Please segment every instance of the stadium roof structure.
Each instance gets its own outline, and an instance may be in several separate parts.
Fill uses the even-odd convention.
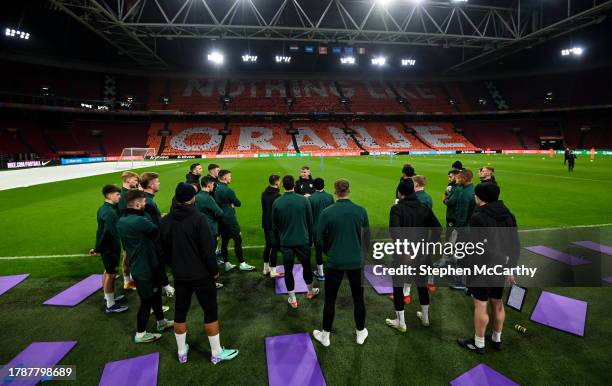
[[[50,0],[54,5],[74,18],[141,66],[167,68],[167,62],[157,48],[157,39],[253,40],[325,43],[423,46],[465,49],[462,59],[447,70],[455,72],[471,69],[554,38],[602,21],[612,9],[612,0],[580,2],[568,0],[567,10],[562,17],[544,18],[538,11],[543,4],[538,1],[510,1],[506,0],[486,1],[371,0],[180,0]]]

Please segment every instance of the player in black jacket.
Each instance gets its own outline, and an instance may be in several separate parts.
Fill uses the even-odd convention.
[[[391,239],[400,240],[435,242],[439,240],[442,230],[441,225],[431,209],[420,202],[415,194],[413,183],[403,183],[398,186],[398,203],[391,207],[389,224]],[[404,281],[415,281],[418,288],[419,300],[422,310],[416,314],[423,326],[429,326],[429,293],[427,289],[427,276],[417,275],[412,277],[403,277],[394,276],[394,286],[393,290],[394,304],[396,315],[396,319],[386,319],[387,325],[401,332],[406,332],[406,327],[404,315],[403,285]],[[407,265],[414,266],[418,272],[421,265],[431,265],[431,255],[419,255],[415,257],[395,254],[394,259],[394,266]]]
[[[465,264],[492,267],[496,265],[501,265],[505,267],[515,267],[520,254],[520,242],[518,236],[516,219],[502,201],[498,200],[500,191],[499,187],[492,183],[484,183],[478,185],[475,189],[476,202],[478,206],[470,221],[470,237],[473,242],[481,242],[487,239],[484,253],[465,256]],[[481,354],[485,354],[485,334],[489,319],[487,307],[490,302],[493,319],[493,331],[489,339],[495,349],[501,349],[501,335],[505,318],[505,312],[502,298],[505,283],[514,284],[514,277],[474,275],[467,277],[468,292],[473,296],[475,337],[466,339],[458,339],[459,345],[471,351]]]
[[[192,185],[185,183],[179,183],[175,191],[176,202],[172,208],[170,213],[161,220],[160,233],[162,244],[162,252],[166,261],[170,261],[175,281],[175,321],[174,328],[178,349],[178,358],[180,363],[186,363],[189,347],[186,343],[187,326],[186,321],[191,302],[192,295],[195,294],[204,312],[204,328],[208,337],[212,353],[211,360],[215,365],[221,361],[232,359],[238,355],[238,350],[222,348],[220,343],[219,326],[217,315],[217,294],[215,284],[215,280],[219,275],[214,253],[213,240],[206,217],[194,207],[195,199],[195,191]]]
[[[273,278],[283,276],[285,273],[276,271],[277,258],[279,247],[277,242],[275,239],[272,225],[272,207],[275,200],[281,196],[280,191],[280,176],[276,175],[271,175],[269,178],[269,185],[264,191],[261,196],[262,216],[262,227],[264,231],[265,243],[263,254],[264,267],[262,272],[264,276],[269,275]]]
[[[295,193],[302,195],[307,197],[311,195],[315,192],[313,181],[314,181],[311,172],[310,168],[307,166],[303,166],[300,171],[300,177],[296,180],[295,185],[295,190],[294,188]]]

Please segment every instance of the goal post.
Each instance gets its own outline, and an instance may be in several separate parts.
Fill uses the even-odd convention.
[[[154,161],[153,165],[157,165],[157,150],[154,148],[148,148],[131,147],[127,148],[123,148],[122,152],[117,161],[117,168],[120,164],[118,163],[127,161],[131,162],[131,167],[134,167],[136,160],[141,162],[150,159]]]

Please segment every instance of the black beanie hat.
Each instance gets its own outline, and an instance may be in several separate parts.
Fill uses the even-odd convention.
[[[195,196],[196,192],[195,188],[191,184],[180,182],[177,186],[175,190],[175,197],[177,202],[181,203],[185,203],[191,200]]]
[[[413,194],[414,194],[415,190],[414,189],[414,185],[412,179],[406,179],[401,182],[398,186],[398,191],[401,195],[406,196]]]
[[[499,187],[496,184],[489,182],[478,184],[475,189],[475,194],[478,198],[486,203],[497,201],[499,199],[500,191]]]

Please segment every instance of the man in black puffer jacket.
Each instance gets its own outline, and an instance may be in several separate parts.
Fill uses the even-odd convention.
[[[212,353],[211,362],[216,363],[225,360],[232,359],[238,355],[238,351],[222,348],[220,344],[219,331],[219,324],[217,316],[217,294],[214,280],[218,277],[218,269],[215,257],[213,239],[206,217],[195,206],[195,190],[192,185],[185,183],[179,183],[175,191],[176,202],[173,206],[170,213],[161,220],[160,233],[164,258],[170,263],[175,281],[175,317],[177,321],[174,326],[178,350],[178,358],[180,363],[186,363],[189,346],[185,343],[187,329],[186,318],[191,302],[192,295],[195,294],[204,312],[204,328],[208,337]]]
[[[488,182],[477,185],[475,189],[476,210],[470,220],[470,239],[475,243],[487,240],[483,255],[473,254],[465,257],[465,264],[492,267],[499,265],[506,267],[515,267],[520,254],[520,244],[515,217],[499,198],[500,190],[496,184]],[[501,349],[501,335],[505,318],[505,313],[502,299],[505,282],[514,283],[514,277],[474,275],[467,278],[468,292],[472,295],[475,309],[474,315],[475,337],[466,339],[459,339],[458,343],[463,347],[479,354],[485,354],[485,334],[489,319],[487,307],[490,301],[493,318],[493,330],[489,340],[495,349]]]
[[[391,238],[394,242],[397,240],[413,242],[438,242],[442,231],[441,225],[432,210],[420,202],[415,193],[414,186],[411,182],[400,183],[398,187],[398,203],[391,207],[389,225]],[[406,332],[406,327],[404,313],[404,299],[403,286],[404,282],[414,280],[417,285],[421,310],[417,315],[421,320],[422,325],[429,326],[429,295],[426,284],[428,279],[426,275],[418,275],[414,277],[404,277],[394,276],[393,298],[396,315],[396,319],[386,319],[387,325],[401,332]],[[411,256],[394,254],[393,259],[394,268],[403,265],[414,266],[418,273],[420,265],[431,265],[431,255],[425,255]]]

